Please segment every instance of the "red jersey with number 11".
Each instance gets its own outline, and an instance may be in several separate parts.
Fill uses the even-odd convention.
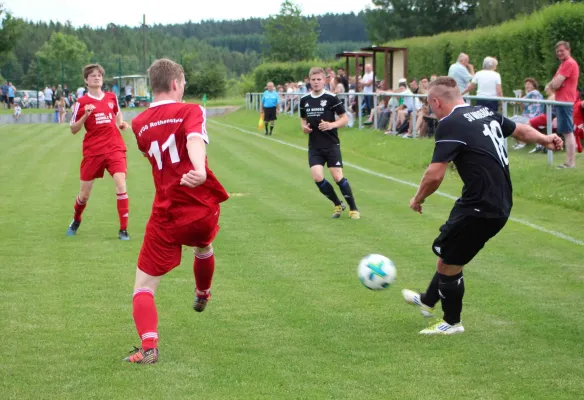
[[[194,169],[189,157],[186,145],[189,137],[193,135],[200,136],[208,145],[209,141],[206,129],[206,115],[204,107],[194,104],[178,103],[171,101],[163,101],[150,104],[150,108],[136,116],[132,122],[132,130],[136,136],[138,147],[151,163],[156,192],[151,216],[167,221],[172,221],[178,224],[189,223],[205,216],[220,203],[228,199],[228,194],[209,168],[206,160],[205,164],[207,179],[203,184],[195,188],[190,188],[180,185],[182,175]]]

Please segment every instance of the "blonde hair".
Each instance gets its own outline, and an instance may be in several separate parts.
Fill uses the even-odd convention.
[[[325,76],[326,78],[326,74],[324,69],[320,67],[314,67],[310,69],[309,76],[311,77],[314,75],[318,74],[322,74],[324,78]]]
[[[181,65],[168,59],[159,59],[154,61],[148,70],[151,88],[153,93],[163,93],[171,91],[171,81],[178,80],[184,75],[184,70]]]

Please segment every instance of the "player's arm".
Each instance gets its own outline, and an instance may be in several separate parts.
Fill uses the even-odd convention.
[[[312,130],[310,126],[305,118],[302,118],[301,121],[301,127],[302,131],[306,134],[308,134],[312,132]]]
[[[303,133],[308,134],[312,132],[312,128],[310,126],[307,121],[307,115],[304,98],[303,100],[302,98],[300,101],[300,107],[301,127]]]
[[[72,135],[73,134],[77,134],[81,129],[84,125],[85,122],[89,116],[93,111],[95,109],[95,105],[89,104],[84,106],[84,113],[82,117],[80,118],[75,122],[71,123],[70,127]],[[78,108],[75,115],[80,111]]]
[[[186,128],[185,127],[187,141],[186,146],[190,162],[194,169],[183,175],[180,184],[191,188],[196,187],[204,183],[207,179],[206,168],[206,145],[209,141],[205,127],[206,123],[206,113],[204,108],[200,106],[194,106],[199,108],[198,112],[194,110],[190,112],[185,120]]]
[[[319,126],[319,130],[323,131],[331,130],[336,128],[340,128],[346,126],[348,122],[348,116],[343,105],[342,101],[336,97],[334,98],[337,104],[332,105],[331,110],[333,110],[338,117],[340,118],[333,122],[320,121]]]
[[[425,172],[416,194],[410,202],[410,208],[417,212],[422,213],[422,203],[439,188],[444,178],[446,170],[448,166],[448,162],[432,162]]]
[[[526,143],[536,143],[541,145],[549,149],[555,151],[560,151],[563,147],[563,142],[560,137],[555,134],[545,135],[533,128],[529,125],[523,124],[518,123],[512,135],[516,140]]]
[[[123,120],[123,115],[121,109],[116,116],[116,124],[120,130],[124,131],[125,130],[129,127],[128,123]]]
[[[348,121],[348,117],[346,113],[344,113],[339,115],[339,119],[338,119],[334,122],[330,122],[322,121],[319,125],[319,129],[324,132],[325,131],[343,127],[347,125]]]
[[[187,174],[183,174],[180,184],[192,188],[196,187],[204,183],[207,177],[205,165],[206,157],[206,143],[202,136],[195,134],[189,134],[186,145],[190,161],[193,166],[193,170],[189,171]]]

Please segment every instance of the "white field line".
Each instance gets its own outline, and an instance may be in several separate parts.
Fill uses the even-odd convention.
[[[565,240],[578,245],[584,246],[584,242],[561,232],[551,230],[532,223],[526,220],[511,217],[510,220],[512,221],[558,238]],[[251,131],[246,130],[235,126],[218,122],[214,120],[209,120],[209,122],[222,126],[237,130],[247,134],[250,134],[262,139],[273,141],[302,151],[307,151],[306,148],[277,139],[270,137]],[[375,176],[415,188],[418,188],[419,185],[414,183],[376,172],[348,162],[344,161],[344,165],[349,166],[355,169],[371,175]],[[453,200],[458,198],[443,192],[437,191],[436,194],[443,197]]]

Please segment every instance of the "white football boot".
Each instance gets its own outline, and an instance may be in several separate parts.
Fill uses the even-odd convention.
[[[434,317],[434,308],[428,306],[422,303],[421,300],[420,294],[411,290],[403,289],[402,291],[402,295],[406,303],[419,307],[421,313],[424,317],[429,318]]]
[[[449,324],[443,320],[440,320],[427,328],[419,332],[420,334],[425,335],[449,335],[463,333],[464,329],[462,323],[459,323],[452,325]]]

